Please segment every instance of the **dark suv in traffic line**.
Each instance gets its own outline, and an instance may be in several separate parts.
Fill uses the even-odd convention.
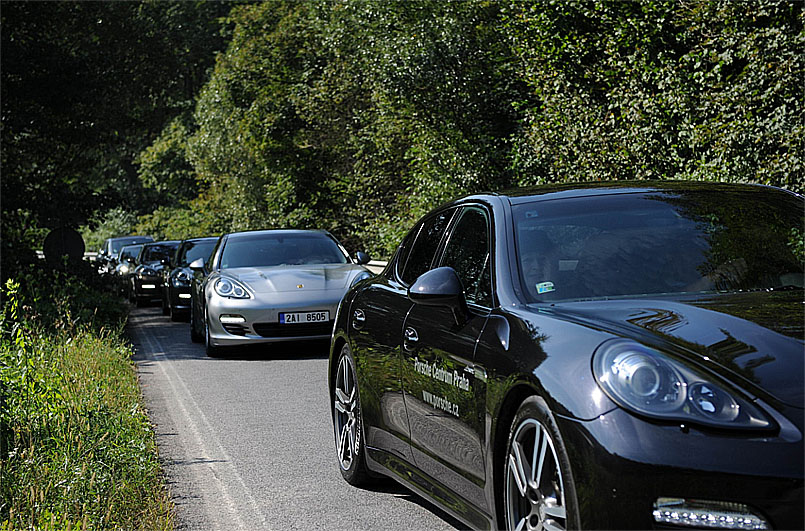
[[[161,298],[161,282],[162,276],[161,271],[169,262],[180,242],[172,240],[145,244],[137,258],[136,266],[129,280],[129,294],[130,300],[140,306],[153,300]]]
[[[193,274],[188,264],[201,257],[206,263],[219,237],[205,237],[184,240],[179,244],[174,255],[171,259],[169,265],[162,270],[162,305],[163,315],[170,315],[172,321],[176,321],[185,316],[189,315],[191,298],[190,291],[190,283]]]
[[[132,235],[134,236],[128,236],[109,238],[105,240],[103,245],[99,251],[96,260],[98,263],[100,274],[108,274],[113,272],[119,261],[119,254],[123,247],[136,244],[142,244],[154,241],[152,237],[146,236]]]

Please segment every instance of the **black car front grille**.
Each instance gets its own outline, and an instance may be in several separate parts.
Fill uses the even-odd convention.
[[[329,322],[317,323],[289,324],[269,323],[257,323],[253,324],[253,328],[256,333],[263,337],[302,337],[307,336],[330,335],[333,329],[334,321],[327,321]]]

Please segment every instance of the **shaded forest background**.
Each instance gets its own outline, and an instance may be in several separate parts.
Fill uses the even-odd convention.
[[[388,257],[412,222],[437,204],[465,193],[555,182],[619,179],[674,179],[764,183],[803,193],[803,87],[805,68],[805,19],[802,2],[680,0],[643,2],[516,0],[484,1],[318,1],[274,0],[259,4],[235,2],[2,2],[2,21],[2,266],[4,276],[31,257],[50,228],[65,226],[81,229],[89,250],[97,249],[104,237],[137,232],[164,239],[211,235],[233,230],[291,227],[329,229],[352,251],[367,250],[376,258]]]

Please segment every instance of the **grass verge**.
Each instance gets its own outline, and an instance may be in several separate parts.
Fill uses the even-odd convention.
[[[159,464],[154,435],[143,406],[130,348],[121,335],[126,310],[120,301],[72,277],[51,272],[28,271],[22,284],[8,279],[5,284],[0,341],[0,529],[173,529],[173,513]]]

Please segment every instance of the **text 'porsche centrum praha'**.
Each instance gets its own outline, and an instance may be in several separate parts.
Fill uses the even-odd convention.
[[[354,261],[333,236],[325,231],[303,230],[265,230],[231,233],[221,236],[208,260],[198,259],[188,265],[192,271],[190,317],[191,338],[195,341],[205,341],[208,356],[221,355],[225,347],[250,344],[331,338],[336,306],[352,284],[372,275],[363,265],[370,260],[364,252],[357,252]]]
[[[338,463],[345,479],[356,486],[376,475],[391,476],[472,527],[517,529],[622,528],[799,529],[803,528],[803,264],[805,258],[803,197],[771,187],[715,184],[642,182],[560,186],[472,196],[441,206],[420,220],[404,239],[383,273],[355,284],[339,305],[331,347],[329,381]]]

